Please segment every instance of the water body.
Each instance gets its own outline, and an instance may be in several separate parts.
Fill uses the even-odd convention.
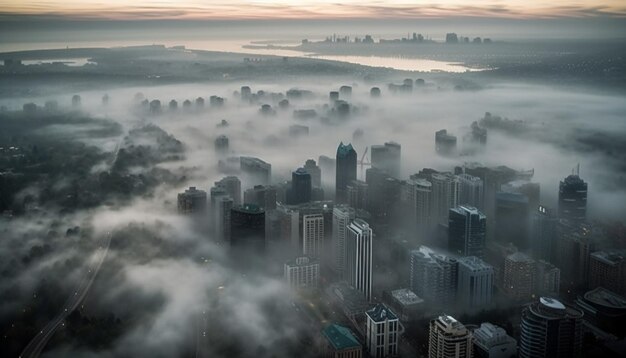
[[[223,40],[211,39],[205,40],[162,41],[157,43],[169,47],[182,45],[191,50],[217,51],[255,55],[268,55],[273,56],[311,58],[343,62],[374,67],[381,67],[407,71],[434,72],[452,72],[456,73],[470,71],[479,71],[483,69],[470,68],[461,63],[454,63],[427,59],[400,57],[367,56],[349,55],[322,55],[287,49],[285,47],[297,45],[294,43],[289,44],[281,43],[281,48],[265,47],[246,47],[253,43],[248,40]],[[119,41],[74,41],[69,43],[57,42],[5,43],[0,45],[0,52],[51,49],[100,47],[108,48],[129,46],[150,45],[144,41],[137,40],[129,41],[123,40]],[[25,65],[61,62],[71,66],[81,66],[90,62],[86,58],[73,59],[64,59],[49,59],[23,60]]]

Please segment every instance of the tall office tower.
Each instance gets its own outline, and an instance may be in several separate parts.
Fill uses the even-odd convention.
[[[347,281],[357,290],[363,294],[366,300],[371,301],[372,291],[372,238],[372,231],[367,222],[360,219],[356,219],[348,225],[346,247],[346,265],[345,269]]]
[[[457,137],[448,133],[446,129],[442,129],[435,133],[435,148],[436,152],[442,155],[451,155],[456,153]]]
[[[237,255],[243,255],[256,256],[263,255],[265,251],[265,212],[257,206],[245,204],[247,205],[231,208],[231,219],[230,223],[231,229],[231,238],[230,242],[231,250]]]
[[[517,356],[517,342],[515,339],[508,335],[504,329],[490,323],[482,323],[479,328],[475,329],[472,334],[473,338],[473,348],[474,358],[511,358]]]
[[[533,295],[533,291],[536,271],[536,262],[528,256],[520,252],[517,252],[506,257],[504,265],[503,286],[503,290],[508,297],[515,301],[522,301],[530,299]]]
[[[388,142],[383,145],[371,145],[371,166],[377,168],[396,178],[400,178],[401,166],[401,148],[400,144],[393,142]]]
[[[373,167],[366,170],[366,181],[368,185],[368,211],[372,216],[372,222],[379,228],[384,228],[391,227],[392,221],[398,218],[395,211],[399,209],[402,184],[398,179],[392,177],[382,170]]]
[[[614,251],[610,252],[604,251],[597,251],[590,254],[589,277],[590,288],[595,288],[601,286],[614,292],[622,295],[626,295],[626,261],[624,252]]]
[[[272,210],[276,209],[277,195],[275,186],[260,185],[256,185],[252,188],[248,189],[244,192],[244,202],[248,204],[253,204],[258,206],[266,211]]]
[[[576,308],[566,306],[554,298],[541,297],[538,302],[534,302],[523,309],[519,347],[519,358],[557,358],[582,357],[583,327],[583,312]]]
[[[199,214],[206,213],[207,205],[207,194],[205,191],[196,189],[196,187],[191,187],[184,192],[178,194],[177,201],[178,212],[182,214]]]
[[[311,201],[312,186],[311,185],[311,175],[303,168],[298,168],[296,171],[292,172],[292,176],[291,187],[288,193],[287,198],[287,202],[292,205],[304,203]]]
[[[374,358],[393,357],[397,356],[398,352],[398,345],[400,326],[398,317],[388,308],[383,304],[378,304],[366,312],[367,319],[366,328],[366,346],[370,356]]]
[[[591,254],[599,249],[596,248],[604,238],[605,234],[595,226],[585,222],[575,222],[568,220],[559,220],[557,224],[557,260],[555,264],[561,271],[562,282],[566,288],[571,288],[577,286],[587,286],[589,278],[590,268]]]
[[[467,174],[461,174],[458,176],[459,180],[459,204],[464,205],[472,206],[484,211],[484,184],[482,180],[478,177]]]
[[[214,140],[215,149],[218,154],[224,154],[228,153],[229,149],[229,138],[224,135],[220,135]]]
[[[457,177],[450,173],[433,173],[431,176],[432,190],[433,208],[435,223],[439,225],[448,225],[448,210],[458,206],[459,181]]]
[[[368,185],[366,182],[359,180],[354,180],[347,186],[348,205],[352,207],[357,210],[367,210],[368,196]]]
[[[433,226],[433,219],[432,184],[427,180],[417,178],[419,179],[412,179],[407,182],[408,193],[407,197],[410,221],[414,224],[416,234],[419,241],[423,241],[429,238],[432,232]]]
[[[335,324],[331,324],[323,329],[322,333],[326,340],[323,350],[323,357],[332,358],[362,358],[362,348],[361,344],[357,339],[354,334],[349,328]]]
[[[322,155],[318,159],[318,165],[322,173],[322,187],[330,193],[334,193],[336,176],[336,159],[326,156]]]
[[[226,195],[227,196],[220,196],[216,198],[215,210],[214,215],[215,219],[214,228],[215,240],[223,242],[230,242],[230,228],[231,210],[234,206],[234,201],[230,196]]]
[[[421,245],[418,250],[412,250],[410,254],[410,289],[430,304],[442,306],[456,303],[456,295],[458,271],[458,262],[453,258],[443,255],[437,254],[429,248]]]
[[[505,242],[511,242],[521,250],[525,250],[529,248],[529,240],[528,229],[530,224],[529,219],[529,209],[528,198],[524,195],[519,193],[497,192],[496,197],[495,222],[495,237],[496,241]]]
[[[300,244],[300,226],[299,222],[300,218],[300,214],[297,208],[279,203],[275,211],[277,215],[277,221],[278,221],[276,229],[269,238],[284,244],[289,247],[292,255],[299,255],[302,251]]]
[[[218,208],[218,204],[222,197],[229,197],[229,195],[224,188],[215,186],[210,188],[210,215],[209,222],[211,226],[215,227],[217,222],[219,218],[218,216],[219,212]]]
[[[337,150],[336,159],[336,180],[335,184],[336,190],[336,203],[347,203],[347,187],[352,181],[357,179],[356,173],[357,165],[357,154],[351,144],[345,145],[341,142]]]
[[[271,165],[258,158],[241,156],[240,159],[240,169],[243,174],[248,185],[255,185],[259,184],[266,185],[270,184],[271,178]]]
[[[303,254],[312,258],[319,258],[322,256],[324,239],[324,216],[321,214],[312,214],[310,215],[303,215],[302,220],[302,250]]]
[[[574,221],[584,221],[586,218],[587,196],[587,183],[580,178],[578,174],[572,174],[559,183],[558,210],[559,217]]]
[[[501,191],[506,192],[510,192],[519,193],[524,195],[528,198],[530,211],[533,211],[537,209],[539,205],[540,197],[540,183],[531,182],[530,179],[519,179],[506,183],[501,186]]]
[[[540,205],[532,216],[531,233],[531,251],[534,257],[555,263],[557,262],[557,233],[556,231],[558,219],[553,214],[551,210],[545,207]]]
[[[464,257],[458,259],[458,273],[457,296],[458,300],[464,308],[476,309],[488,306],[492,302],[492,297],[494,281],[494,268],[479,258],[474,256]]]
[[[248,86],[242,86],[240,91],[241,99],[244,100],[250,100],[252,96],[251,88]]]
[[[302,256],[289,261],[284,264],[284,277],[287,283],[290,287],[298,289],[301,288],[314,288],[318,286],[320,269],[319,261],[306,256]]]
[[[431,321],[430,320],[428,358],[469,358],[473,357],[472,334],[464,325],[449,315],[443,315]]]
[[[480,258],[484,257],[485,242],[486,234],[486,216],[475,207],[463,206],[449,209],[448,234],[448,244],[449,250],[455,254],[462,256],[476,256]]]
[[[333,208],[332,233],[333,251],[333,268],[337,273],[340,278],[344,277],[346,264],[346,249],[348,225],[355,219],[355,210],[348,205],[342,204],[344,205],[338,205]]]
[[[215,186],[223,188],[231,197],[233,199],[234,205],[241,205],[241,181],[235,176],[227,176],[218,181],[214,183]]]
[[[540,296],[558,296],[560,289],[560,269],[548,262],[543,260],[538,260],[536,264],[535,285],[534,293]]]
[[[321,181],[321,170],[319,166],[317,166],[316,161],[312,159],[308,159],[305,163],[304,168],[306,172],[310,174],[312,187],[319,188],[323,187],[322,186]]]

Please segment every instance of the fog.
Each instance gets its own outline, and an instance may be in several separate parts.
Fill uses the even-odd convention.
[[[0,99],[7,113],[20,112],[24,103],[32,102],[42,107],[46,101],[58,101],[61,113],[74,113],[89,119],[83,123],[41,125],[32,133],[53,140],[82,143],[102,154],[88,169],[95,176],[110,171],[119,150],[141,145],[157,148],[163,144],[158,134],[129,134],[131,130],[155,125],[180,142],[182,150],[164,149],[141,165],[131,162],[123,169],[124,174],[149,177],[158,174],[159,180],[146,181],[146,189],[137,195],[113,196],[88,208],[70,211],[52,203],[44,204],[25,216],[1,221],[0,266],[2,270],[0,312],[2,321],[24,317],[14,313],[21,308],[37,315],[38,295],[58,292],[60,296],[49,305],[62,304],[87,266],[100,238],[113,231],[113,239],[105,261],[79,312],[83,317],[115,317],[101,334],[111,335],[110,341],[100,346],[77,338],[61,328],[43,356],[104,357],[133,356],[168,357],[194,354],[204,316],[209,318],[208,356],[315,356],[297,349],[310,327],[292,310],[293,294],[281,278],[263,271],[243,273],[234,268],[226,249],[191,218],[176,213],[176,195],[191,185],[206,191],[226,174],[219,172],[214,140],[220,134],[230,139],[230,156],[255,156],[271,164],[274,184],[290,179],[292,171],[323,154],[334,159],[338,143],[353,143],[359,160],[367,147],[393,140],[402,145],[401,180],[427,167],[450,172],[457,165],[477,163],[487,166],[504,165],[517,170],[534,170],[533,180],[541,185],[541,204],[556,208],[559,182],[580,163],[580,176],[589,183],[588,214],[590,220],[626,220],[625,160],[622,141],[626,136],[626,102],[621,94],[598,93],[587,87],[570,88],[518,82],[476,80],[474,90],[461,90],[446,76],[426,76],[426,85],[404,95],[389,92],[388,83],[401,83],[406,75],[398,74],[385,78],[348,81],[327,76],[281,79],[273,81],[228,81],[208,83],[110,87],[87,90],[73,88]],[[523,123],[523,131],[514,132],[489,128],[486,146],[476,147],[462,140],[472,122],[481,120],[487,112]],[[288,109],[278,107],[278,99],[264,98],[257,101],[242,101],[237,91],[246,84],[253,92],[282,93],[294,88],[313,91],[312,98],[290,99]],[[459,138],[460,154],[444,157],[435,153],[434,132],[444,128]],[[328,94],[343,85],[352,85],[350,116],[333,115]],[[148,113],[133,97],[140,92],[149,100],[161,100],[161,113]],[[36,182],[16,194],[17,200],[30,196],[42,199],[48,194]],[[57,178],[51,192],[60,192],[74,186],[75,177]],[[289,126],[296,124],[309,126],[309,136],[289,137]],[[205,108],[182,109],[183,100],[205,98]],[[294,119],[293,111],[314,108],[315,118]],[[216,94],[226,100],[222,108],[210,107],[208,98]],[[44,252],[31,261],[25,259],[36,245]],[[70,109],[73,94],[81,95],[81,107]],[[371,98],[369,92],[374,85],[382,89],[381,98]],[[271,104],[274,114],[260,114],[261,104]],[[172,98],[178,102],[178,110],[170,111],[166,106]],[[587,139],[606,138],[602,146],[593,146]],[[49,313],[34,320],[40,325],[50,319]],[[80,226],[79,234],[67,234],[66,229]],[[243,191],[257,183],[242,180]],[[106,106],[101,103],[105,92],[111,98]],[[358,166],[356,175],[364,180],[364,174]],[[353,136],[360,128],[364,136]],[[225,119],[229,126],[217,126]]]

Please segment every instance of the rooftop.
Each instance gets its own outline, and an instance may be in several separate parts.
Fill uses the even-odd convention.
[[[322,332],[332,346],[337,350],[341,350],[351,348],[361,347],[361,345],[355,337],[350,329],[336,324],[332,324],[325,328],[324,328]]]
[[[481,259],[475,256],[469,256],[467,257],[462,257],[458,259],[459,264],[467,267],[471,269],[476,271],[479,270],[493,270],[493,266],[490,265]]]
[[[408,305],[419,304],[424,302],[424,300],[418,296],[412,291],[406,288],[402,288],[404,289],[399,289],[391,291],[391,296],[403,305]]]
[[[366,311],[366,315],[372,320],[376,322],[381,322],[387,320],[398,320],[397,316],[388,308],[383,304],[378,304],[370,310]]]
[[[598,251],[591,254],[592,258],[594,258],[603,262],[610,265],[617,265],[623,262],[624,260],[624,256],[621,252],[613,251],[609,252],[605,251]]]
[[[587,292],[584,296],[585,299],[595,304],[606,307],[616,309],[626,309],[626,298],[615,293],[603,287],[598,287],[593,290]]]

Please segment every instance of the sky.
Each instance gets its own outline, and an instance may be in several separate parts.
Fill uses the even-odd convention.
[[[123,0],[0,0],[0,15],[2,20],[16,20],[24,16],[31,17],[116,20],[159,19],[231,20],[236,19],[333,19],[356,18],[374,19],[387,18],[436,18],[453,16],[509,18],[543,18],[566,17],[577,18],[600,17],[626,17],[626,2],[622,0],[553,0],[549,2],[532,0],[474,0],[470,1],[454,0],[347,0],[342,1],[332,0],[232,0],[228,1],[184,0],[177,1],[157,0],[135,0],[131,2]]]

